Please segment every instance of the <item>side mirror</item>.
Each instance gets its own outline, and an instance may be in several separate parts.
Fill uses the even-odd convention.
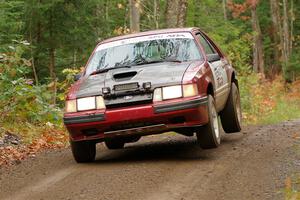
[[[218,54],[207,54],[207,58],[209,62],[214,62],[222,60],[221,59],[220,55]]]
[[[74,75],[74,81],[77,81],[81,78],[82,74],[78,74]]]

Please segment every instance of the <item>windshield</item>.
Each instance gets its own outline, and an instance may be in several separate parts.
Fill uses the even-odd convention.
[[[176,33],[174,34],[162,34],[139,37],[135,38],[131,38],[108,43],[98,46],[88,64],[86,71],[87,75],[91,74],[96,71],[107,69],[122,67],[127,67],[158,62],[181,62],[197,60],[201,59],[201,56],[194,40],[193,36],[189,33]]]

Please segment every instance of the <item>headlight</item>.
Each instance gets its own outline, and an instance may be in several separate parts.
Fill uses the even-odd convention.
[[[198,95],[198,89],[197,84],[190,84],[186,85],[183,85],[183,96],[186,97],[190,97]]]
[[[188,84],[186,85],[180,85],[164,87],[155,89],[153,95],[153,102],[154,102],[171,99],[179,98],[184,97],[188,97],[197,96],[198,94],[198,89],[197,84]]]
[[[97,109],[105,109],[106,108],[104,100],[102,96],[97,96],[96,99],[96,105]]]
[[[91,110],[96,109],[96,102],[95,97],[85,97],[87,98],[83,98],[77,99],[77,110],[80,111]]]
[[[163,87],[162,90],[162,94],[163,100],[178,98],[182,97],[182,89],[181,85],[177,85],[175,86]]]
[[[161,101],[162,101],[162,89],[160,88],[158,88],[154,90],[153,99],[154,102]]]
[[[66,101],[65,111],[68,113],[74,112],[81,111],[100,109],[106,109],[104,100],[102,96],[98,96],[96,97],[92,97],[80,98],[76,100],[70,100]]]
[[[65,112],[69,113],[74,112],[78,111],[77,110],[76,100],[67,100],[65,106]]]

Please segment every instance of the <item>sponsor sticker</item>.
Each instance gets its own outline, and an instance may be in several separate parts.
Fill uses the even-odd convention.
[[[103,44],[99,45],[96,50],[96,52],[102,50],[114,47],[128,44],[132,44],[140,42],[156,40],[171,39],[194,39],[191,33],[187,32],[176,32],[178,33],[159,34],[150,35],[137,37],[120,40]]]

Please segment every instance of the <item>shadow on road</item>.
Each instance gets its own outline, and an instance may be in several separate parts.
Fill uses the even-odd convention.
[[[224,144],[220,147],[216,149],[206,150],[202,150],[199,146],[195,137],[190,138],[176,137],[176,139],[160,141],[141,142],[134,144],[129,144],[125,149],[117,150],[108,150],[104,147],[98,148],[97,153],[98,155],[96,159],[95,163],[110,163],[135,162],[145,162],[162,161],[175,162],[186,161],[213,160],[217,158],[219,153],[220,155],[226,146],[231,146],[230,142],[231,143],[237,142],[244,137],[234,137],[233,140],[226,138],[225,137]]]

